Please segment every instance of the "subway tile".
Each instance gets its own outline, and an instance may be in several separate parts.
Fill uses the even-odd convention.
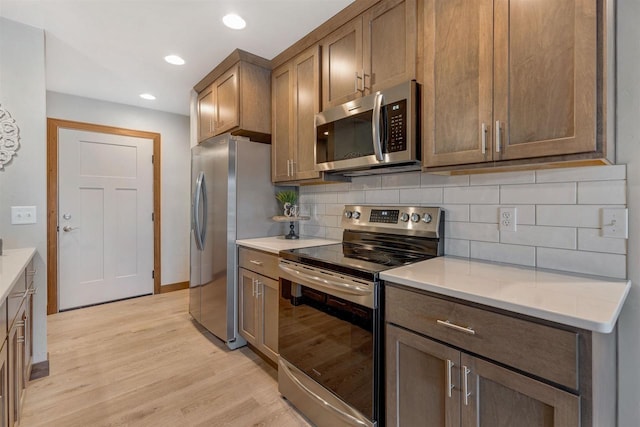
[[[400,203],[405,204],[426,205],[441,204],[443,200],[443,189],[435,187],[433,188],[422,188],[400,189]]]
[[[491,173],[471,175],[470,178],[470,186],[479,185],[490,185],[513,184],[531,184],[535,183],[535,175],[534,171],[520,171],[514,172]]]
[[[453,205],[443,204],[439,206],[445,211],[445,223],[449,221],[462,222],[469,222],[470,218],[469,211],[469,205]]]
[[[318,224],[325,227],[338,227],[340,224],[341,216],[324,215],[318,218]]]
[[[325,238],[330,239],[337,240],[341,241],[343,237],[343,229],[341,228],[327,227],[326,230]]]
[[[365,191],[351,191],[349,192],[341,193],[337,193],[337,204],[360,204],[365,203]]]
[[[497,225],[493,224],[472,223],[464,222],[445,222],[445,236],[453,239],[474,240],[490,242],[499,242],[499,233]]]
[[[306,223],[301,224],[299,229],[297,227],[295,228],[299,230],[299,234],[304,236],[324,238],[326,234],[326,228],[322,226],[313,225]]]
[[[369,204],[399,204],[399,190],[371,190],[365,192],[365,202]]]
[[[585,167],[569,168],[549,169],[536,171],[536,182],[540,183],[551,182],[566,182],[589,181],[612,180],[622,180],[626,179],[626,165],[614,165],[612,166],[597,166]]]
[[[326,186],[324,185],[307,185],[303,186],[299,186],[299,193],[321,193],[326,191]]]
[[[349,191],[351,187],[351,183],[349,182],[331,182],[331,183],[324,185],[326,191],[341,192]]]
[[[534,184],[512,185],[505,185],[500,187],[500,204],[504,205],[513,204],[571,204],[576,202],[576,183],[554,183],[552,184]]]
[[[440,175],[425,173],[421,173],[421,187],[439,187],[462,186],[469,186],[469,175],[454,175],[450,176],[446,175]]]
[[[458,256],[462,257],[469,258],[470,254],[470,243],[468,240],[452,239],[445,238],[445,254],[448,255]]]
[[[536,263],[537,267],[573,272],[577,273],[595,275],[622,279],[626,277],[626,255],[613,254],[546,248],[538,248]]]
[[[381,188],[397,188],[416,187],[420,187],[421,179],[421,172],[406,172],[408,173],[390,174],[386,174],[381,176]]]
[[[344,208],[344,204],[338,204],[326,204],[325,207],[326,212],[324,212],[328,215],[335,215],[340,216],[343,214]]]
[[[535,258],[536,248],[529,246],[511,245],[505,244],[470,241],[470,257],[476,259],[498,262],[515,264],[527,266],[535,266]]]
[[[299,201],[300,204],[304,204],[306,205],[315,203],[315,194],[313,193],[303,193],[301,192],[298,197]]]
[[[516,232],[500,231],[500,242],[508,244],[523,245],[567,249],[576,249],[577,245],[577,232],[576,228],[562,227],[553,227],[539,226],[521,225],[516,227]]]
[[[506,207],[501,205],[470,205],[470,222],[480,222],[497,224],[498,222],[499,211],[500,207]],[[535,205],[516,205],[516,224],[535,225]]]
[[[500,191],[500,187],[496,186],[477,186],[475,187],[456,187],[444,188],[444,194],[443,201],[448,204],[495,204],[499,203]]]
[[[578,204],[626,204],[626,181],[593,181],[589,182],[582,182],[578,183]]]
[[[609,206],[587,205],[558,205],[554,206],[544,205],[540,205],[536,207],[536,225],[562,226],[566,226],[584,228],[600,228],[601,216],[601,210],[605,207],[622,207],[617,205]]]
[[[601,236],[601,230],[599,229],[580,228],[578,231],[578,249],[582,251],[600,252],[616,254],[627,254],[627,240],[623,239],[604,237]]]
[[[315,203],[318,204],[325,204],[329,203],[333,204],[337,203],[338,198],[337,195],[339,193],[333,192],[327,192],[325,193],[317,193],[315,197]]]
[[[381,175],[371,175],[373,176],[353,177],[350,186],[350,190],[360,190],[377,189],[381,188]]]

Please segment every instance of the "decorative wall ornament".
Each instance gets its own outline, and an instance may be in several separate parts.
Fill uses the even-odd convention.
[[[20,146],[19,142],[20,142],[19,128],[9,112],[0,104],[0,170],[4,169],[4,165],[8,164],[16,153]]]

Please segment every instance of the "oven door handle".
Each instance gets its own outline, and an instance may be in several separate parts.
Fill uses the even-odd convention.
[[[356,423],[356,425],[367,426],[368,424],[352,415],[347,413],[340,409],[336,407],[303,384],[288,368],[286,365],[280,362],[280,367],[287,376],[292,381],[302,390],[321,403],[325,407],[331,410],[350,424]]]
[[[309,274],[287,266],[280,262],[279,268],[289,274],[300,279],[313,283],[319,286],[342,292],[346,294],[361,296],[366,296],[372,294],[372,289],[368,287],[334,280],[328,275],[324,275],[319,272],[314,272],[314,274]]]

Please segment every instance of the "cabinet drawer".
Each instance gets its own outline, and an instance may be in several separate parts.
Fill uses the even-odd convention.
[[[275,255],[260,251],[239,247],[239,266],[246,269],[271,278],[274,279],[279,279],[278,264],[278,257]]]
[[[386,321],[396,324],[479,355],[574,389],[578,390],[578,333],[571,332],[450,301],[399,288],[388,286],[386,290]]]

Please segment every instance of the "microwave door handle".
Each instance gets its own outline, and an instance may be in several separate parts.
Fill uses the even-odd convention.
[[[382,147],[382,142],[380,125],[381,119],[381,108],[384,101],[384,97],[379,91],[375,95],[372,122],[372,129],[373,145],[375,156],[378,161],[383,161],[384,159]]]

